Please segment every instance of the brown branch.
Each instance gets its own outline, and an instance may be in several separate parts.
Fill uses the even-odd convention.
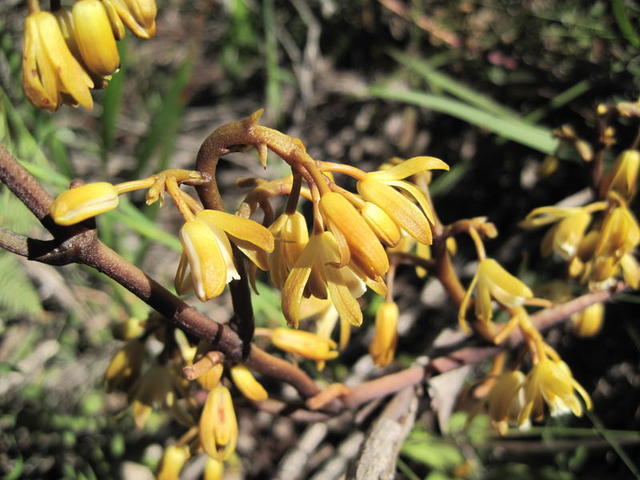
[[[211,343],[231,362],[243,361],[242,342],[234,331],[200,313],[163,287],[97,239],[94,222],[86,221],[72,227],[62,227],[54,224],[48,212],[53,200],[34,178],[0,144],[0,179],[35,215],[55,238],[49,241],[42,241],[25,238],[4,230],[0,231],[0,246],[8,245],[13,252],[33,260],[59,265],[82,263],[88,265],[105,274],[129,290],[188,334]],[[311,378],[302,371],[282,360],[252,346],[246,362],[256,371],[291,384],[305,398],[316,394],[320,391]]]

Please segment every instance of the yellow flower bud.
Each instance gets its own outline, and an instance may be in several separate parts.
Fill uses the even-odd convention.
[[[59,195],[54,201],[51,206],[50,212],[52,217],[57,224],[64,225],[72,225],[87,219],[114,209],[118,206],[118,194],[115,188],[112,184],[105,182],[98,182],[83,185],[66,191]]]
[[[186,446],[170,446],[165,449],[161,462],[160,468],[157,476],[157,480],[179,480],[180,473],[184,465],[190,456],[189,448]]]
[[[131,317],[127,320],[119,323],[113,327],[113,334],[117,339],[124,340],[128,340],[136,338],[140,336],[144,331],[144,322],[135,317]]]
[[[334,350],[336,347],[336,343],[330,339],[321,337],[312,333],[304,331],[284,328],[277,328],[272,331],[271,341],[276,347],[291,353],[294,353],[306,358],[318,361],[322,361],[337,358],[338,352]]]
[[[268,397],[268,393],[264,388],[255,378],[249,369],[243,365],[237,365],[231,368],[231,376],[234,383],[244,396],[255,402],[266,400]]]
[[[620,261],[620,266],[622,270],[624,280],[630,287],[634,289],[638,289],[640,285],[640,265],[637,260],[632,253],[628,253],[623,256]]]
[[[379,366],[386,366],[393,360],[398,338],[398,333],[397,329],[399,314],[398,305],[394,302],[386,302],[380,306],[376,314],[375,325],[375,334],[369,348],[369,352],[375,364]]]
[[[571,316],[571,320],[575,328],[576,334],[581,337],[591,337],[597,335],[601,330],[604,319],[604,304],[599,302],[592,305],[581,311]]]
[[[235,449],[237,441],[238,431],[236,417],[231,396],[229,390],[222,385],[217,385],[214,389],[210,391],[202,411],[199,423],[199,434],[200,442],[204,450],[210,457],[220,461],[226,460],[231,456]]]
[[[22,62],[23,86],[26,96],[34,106],[54,112],[64,102],[75,106],[79,104],[88,109],[92,109],[93,103],[90,90],[94,85],[90,77],[72,54],[63,36],[59,23],[51,12],[39,11],[28,15],[25,21],[23,56]]]
[[[215,459],[209,456],[205,464],[204,473],[204,480],[223,480],[224,472],[224,466],[223,462]]]
[[[90,71],[97,76],[105,77],[112,74],[118,69],[120,61],[115,39],[106,9],[99,0],[78,0],[73,6],[72,11],[75,39],[83,61]]]

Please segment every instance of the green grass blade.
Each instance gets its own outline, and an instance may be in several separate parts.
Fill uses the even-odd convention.
[[[533,123],[537,122],[543,118],[551,111],[561,107],[572,101],[590,90],[591,84],[589,80],[584,79],[552,98],[548,105],[535,110],[524,116],[524,119]]]
[[[394,50],[391,55],[396,61],[423,77],[429,84],[432,88],[441,90],[450,94],[468,103],[493,114],[506,117],[520,117],[517,112],[501,105],[485,95],[481,94],[459,82],[452,77],[436,70],[429,62]]]
[[[640,38],[636,32],[631,21],[627,15],[628,11],[623,0],[612,0],[612,11],[617,24],[621,32],[627,41],[633,46],[637,48],[640,47]]]
[[[469,123],[490,131],[500,136],[517,142],[546,154],[552,154],[556,149],[558,142],[552,135],[549,129],[532,125],[520,119],[500,117],[456,100],[440,96],[409,90],[401,90],[383,86],[369,88],[368,92],[372,97],[412,104],[418,106],[427,108],[453,116]]]

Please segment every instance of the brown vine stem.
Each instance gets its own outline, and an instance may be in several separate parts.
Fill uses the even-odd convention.
[[[97,239],[94,222],[87,221],[72,227],[62,227],[54,224],[48,213],[52,199],[36,180],[15,159],[4,146],[0,145],[0,179],[32,212],[55,238],[50,241],[26,239],[4,229],[0,230],[0,245],[12,245],[14,252],[33,260],[60,265],[82,263],[90,266],[105,274],[122,285],[191,336],[212,343],[231,362],[243,362],[242,347],[243,343],[234,331],[200,313],[163,287]],[[315,395],[320,391],[313,380],[296,367],[253,346],[248,357],[243,361],[254,370],[290,384],[305,398]],[[37,246],[36,250],[45,252],[44,257],[34,254],[32,245]]]

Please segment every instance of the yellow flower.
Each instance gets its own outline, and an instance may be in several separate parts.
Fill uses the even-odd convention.
[[[101,0],[107,5],[107,10],[111,9],[115,10],[120,18],[135,35],[141,38],[148,39],[154,36],[156,31],[156,19],[157,9],[155,0]]]
[[[199,436],[202,447],[208,456],[219,461],[227,460],[231,456],[235,450],[238,434],[238,429],[237,422],[231,395],[228,389],[222,385],[218,385],[209,392],[199,421]]]
[[[284,315],[289,324],[297,328],[300,317],[300,304],[306,288],[310,288],[308,293],[320,298],[329,298],[342,318],[357,326],[362,323],[362,313],[357,298],[361,296],[366,289],[364,281],[348,266],[340,266],[341,257],[337,243],[333,235],[329,231],[313,235],[288,276],[282,290],[282,307]]]
[[[610,191],[615,191],[628,201],[635,195],[637,187],[638,179],[638,175],[640,168],[640,152],[636,150],[626,150],[619,155],[615,164],[612,170],[602,183],[601,193],[603,197]]]
[[[207,457],[204,470],[204,480],[223,480],[224,472],[224,466],[223,462],[215,459],[211,457]]]
[[[466,321],[466,314],[472,293],[476,290],[475,307],[475,315],[478,320],[485,323],[491,321],[493,313],[492,300],[496,301],[503,306],[510,308],[520,307],[528,299],[533,297],[533,293],[525,284],[509,273],[497,262],[489,257],[480,261],[477,271],[461,303],[459,311],[459,321],[463,331],[469,331]]]
[[[591,220],[590,214],[581,209],[576,209],[563,218],[546,233],[541,244],[541,251],[543,256],[549,256],[552,252],[566,260],[570,260],[576,253],[578,247]]]
[[[117,351],[111,360],[105,372],[105,380],[109,389],[125,389],[137,379],[140,373],[144,358],[145,350],[144,344],[136,339],[132,339],[125,343],[124,347]]]
[[[298,330],[283,328],[278,328],[273,330],[271,337],[272,344],[280,349],[284,350],[321,363],[323,365],[324,361],[336,358],[338,356],[338,352],[334,350],[337,344],[329,338],[319,336],[309,332]]]
[[[183,424],[190,425],[192,420],[189,414],[178,401],[178,395],[184,396],[184,379],[173,369],[168,366],[156,363],[142,375],[133,387],[130,393],[135,424],[139,429],[143,428],[153,408],[161,407],[169,409],[175,419]]]
[[[275,287],[281,290],[289,273],[298,259],[308,242],[308,232],[306,222],[304,216],[297,211],[291,214],[285,213],[278,217],[269,228],[274,238],[274,248],[268,259],[269,269],[271,280]]]
[[[54,112],[63,102],[74,106],[79,104],[90,110],[93,105],[90,89],[95,85],[90,77],[69,50],[55,16],[51,12],[41,11],[29,14],[25,21],[24,43],[22,64],[23,74],[22,82],[26,96],[34,106]]]
[[[640,229],[635,218],[626,206],[618,206],[608,212],[603,222],[593,256],[598,257],[612,257],[617,261],[624,255],[632,250],[640,241]]]
[[[68,226],[75,224],[87,219],[114,209],[118,206],[119,201],[117,189],[111,184],[106,182],[97,182],[83,185],[66,191],[61,194],[55,199],[50,208],[51,216],[57,224]]]
[[[73,28],[75,42],[82,59],[90,72],[99,77],[105,77],[110,75],[118,69],[120,61],[115,39],[106,9],[99,0],[79,0],[72,6]]]
[[[338,241],[338,246],[342,246],[340,240],[344,239],[347,248],[341,249],[341,260],[342,264],[352,262],[369,277],[373,279],[383,276],[389,270],[389,263],[387,255],[380,242],[367,223],[353,205],[342,195],[336,192],[330,192],[323,195],[319,203],[320,211],[330,230]]]
[[[437,158],[431,157],[415,157],[388,169],[369,173],[357,183],[358,192],[365,200],[375,204],[383,210],[402,228],[418,241],[425,244],[431,244],[432,240],[431,225],[436,221],[432,208],[424,194],[414,185],[401,179],[426,170],[440,169],[449,170],[448,165]],[[414,203],[398,189],[408,194],[418,205]]]
[[[581,416],[583,412],[583,407],[578,396],[582,397],[587,409],[592,409],[592,404],[589,395],[579,383],[574,379],[568,366],[560,360],[553,360],[546,357],[536,363],[527,376],[524,386],[526,403],[519,417],[519,425],[526,427],[532,414],[536,421],[543,417],[543,402],[549,406],[552,417],[572,412],[577,416]]]
[[[376,314],[375,325],[375,334],[369,348],[370,354],[375,364],[382,367],[388,365],[393,360],[398,338],[398,333],[397,329],[399,314],[398,305],[394,302],[385,302],[379,308]]]
[[[268,397],[268,393],[264,388],[255,378],[249,369],[243,365],[237,365],[231,368],[231,376],[234,383],[244,396],[255,402],[266,400]]]
[[[190,456],[189,448],[186,446],[177,446],[173,445],[166,448],[163,454],[159,471],[157,476],[157,480],[179,480],[180,473],[184,465]]]
[[[518,370],[512,370],[503,373],[498,377],[487,398],[488,412],[493,424],[501,435],[506,434],[509,424],[516,422],[525,402],[523,386],[525,379],[525,374]]]
[[[576,334],[581,337],[591,337],[597,335],[601,330],[604,318],[604,304],[600,302],[594,304],[579,312],[571,316],[571,320],[574,326]]]
[[[202,210],[197,214],[195,219],[187,222],[183,226],[180,233],[180,238],[191,272],[192,285],[197,296],[202,302],[221,294],[228,282],[239,277],[233,261],[233,255],[230,239],[246,254],[255,262],[257,250],[261,249],[268,252],[272,251],[274,247],[273,237],[267,229],[254,221],[216,210]],[[185,291],[185,279],[187,272],[184,262],[176,277],[176,290]]]

